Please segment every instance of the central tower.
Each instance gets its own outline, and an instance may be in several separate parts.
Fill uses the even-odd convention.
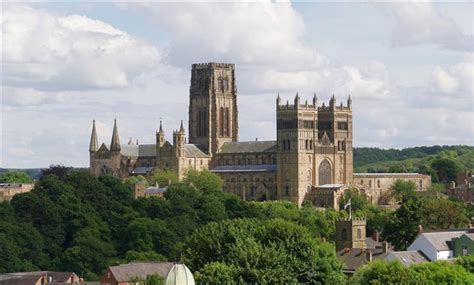
[[[192,64],[192,70],[190,92],[189,117],[189,143],[202,145],[211,155],[215,154],[224,142],[234,142],[238,140],[238,121],[237,98],[237,90],[235,82],[235,72],[233,64],[213,63],[206,63],[204,64]]]

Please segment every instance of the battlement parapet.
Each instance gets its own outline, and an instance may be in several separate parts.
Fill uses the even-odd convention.
[[[349,96],[345,105],[342,102],[338,105],[336,105],[336,99],[334,95],[330,98],[328,106],[324,103],[319,107],[316,95],[315,94],[312,100],[312,104],[310,104],[306,100],[304,104],[300,104],[300,98],[297,92],[293,105],[292,103],[290,105],[288,100],[282,104],[279,94],[276,101],[277,109],[278,110],[315,110],[324,112],[325,111],[352,111],[352,100],[350,96]]]
[[[235,65],[234,64],[224,63],[218,63],[210,62],[208,63],[202,63],[192,64],[192,69],[194,70],[201,69],[216,68],[227,68],[234,69]]]

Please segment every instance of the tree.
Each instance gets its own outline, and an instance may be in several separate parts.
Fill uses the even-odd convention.
[[[156,251],[140,251],[130,250],[126,252],[125,256],[125,260],[126,262],[139,261],[147,261],[162,262],[167,260],[168,259],[164,256],[155,252]]]
[[[383,234],[383,236],[393,244],[397,250],[405,250],[414,240],[419,230],[419,225],[422,225],[423,213],[423,204],[420,198],[412,197],[411,198],[403,201],[399,209],[396,210],[391,216]]]
[[[396,180],[394,184],[391,187],[391,192],[393,197],[400,201],[401,200],[408,199],[415,194],[416,188],[416,184],[412,181]]]
[[[190,169],[187,174],[185,181],[187,184],[192,183],[198,190],[205,191],[222,191],[223,186],[223,182],[221,178],[217,175],[207,170],[197,171],[193,169]]]
[[[161,187],[165,186],[179,182],[177,174],[173,171],[170,170],[156,169],[154,173],[149,177],[149,181],[150,185],[154,185],[158,184]]]
[[[433,168],[436,172],[438,176],[438,180],[443,183],[448,183],[451,181],[456,181],[457,174],[462,170],[462,169],[458,162],[455,160],[451,158],[444,157],[440,157],[438,158],[437,158],[431,162],[431,168]]]
[[[425,228],[432,230],[438,230],[452,228],[459,228],[466,227],[470,221],[465,204],[461,202],[456,202],[446,199],[431,198],[423,199],[423,218],[422,223]]]
[[[243,283],[272,284],[293,283],[307,283],[312,284],[345,282],[341,264],[336,259],[333,247],[323,243],[317,242],[305,227],[280,219],[265,220],[247,219],[238,219],[236,220],[225,220],[218,223],[212,222],[197,230],[186,242],[184,254],[185,262],[196,271],[200,279],[212,283],[217,282],[216,278],[222,276]]]
[[[137,182],[141,182],[145,183],[145,187],[148,187],[149,184],[147,179],[143,176],[141,175],[137,175],[139,176],[131,176],[125,179],[124,179],[123,183],[128,186],[129,185],[133,185],[139,183]]]
[[[468,256],[464,256],[457,258],[455,263],[460,266],[461,266],[467,271],[471,273],[474,273],[474,255],[466,255]]]
[[[204,265],[203,269],[199,272],[194,275],[197,283],[202,284],[214,285],[227,284],[231,285],[234,284],[242,283],[243,280],[239,280],[239,275],[240,268],[236,265],[219,262],[212,262]]]
[[[31,178],[27,173],[20,171],[13,171],[11,172],[1,173],[0,176],[0,183],[32,183],[32,179]]]
[[[474,284],[474,274],[469,273],[464,267],[450,262],[444,261],[439,261],[435,262],[429,262],[425,263],[417,264],[410,266],[410,270],[418,275],[428,284]]]
[[[350,280],[350,284],[358,285],[373,284],[417,284],[422,283],[423,279],[421,279],[419,275],[411,271],[403,265],[398,261],[376,260],[360,268],[356,272]]]

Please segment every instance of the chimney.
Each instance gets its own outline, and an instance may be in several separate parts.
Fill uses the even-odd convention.
[[[387,254],[389,251],[389,243],[385,241],[383,242],[382,243],[382,252],[383,254]]]
[[[372,237],[374,241],[378,243],[380,238],[380,232],[377,230],[375,230]]]
[[[367,262],[372,262],[373,258],[372,251],[368,250],[364,253],[366,253],[366,258]]]

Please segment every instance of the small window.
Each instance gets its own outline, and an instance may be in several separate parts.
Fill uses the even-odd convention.
[[[359,227],[359,229],[357,229],[357,238],[358,240],[362,239],[362,231]]]
[[[468,255],[468,247],[466,246],[462,246],[462,256],[464,256]]]
[[[289,196],[289,186],[286,186],[285,189],[285,195],[288,196]]]
[[[189,160],[189,165],[193,164],[192,163],[192,160],[190,158]]]
[[[372,180],[369,180],[369,187],[372,187]]]
[[[377,187],[380,188],[380,180],[377,180]]]
[[[342,229],[341,234],[341,240],[347,240],[347,229],[343,228],[345,229]]]
[[[421,191],[423,188],[423,181],[421,180],[419,180],[419,187]]]

